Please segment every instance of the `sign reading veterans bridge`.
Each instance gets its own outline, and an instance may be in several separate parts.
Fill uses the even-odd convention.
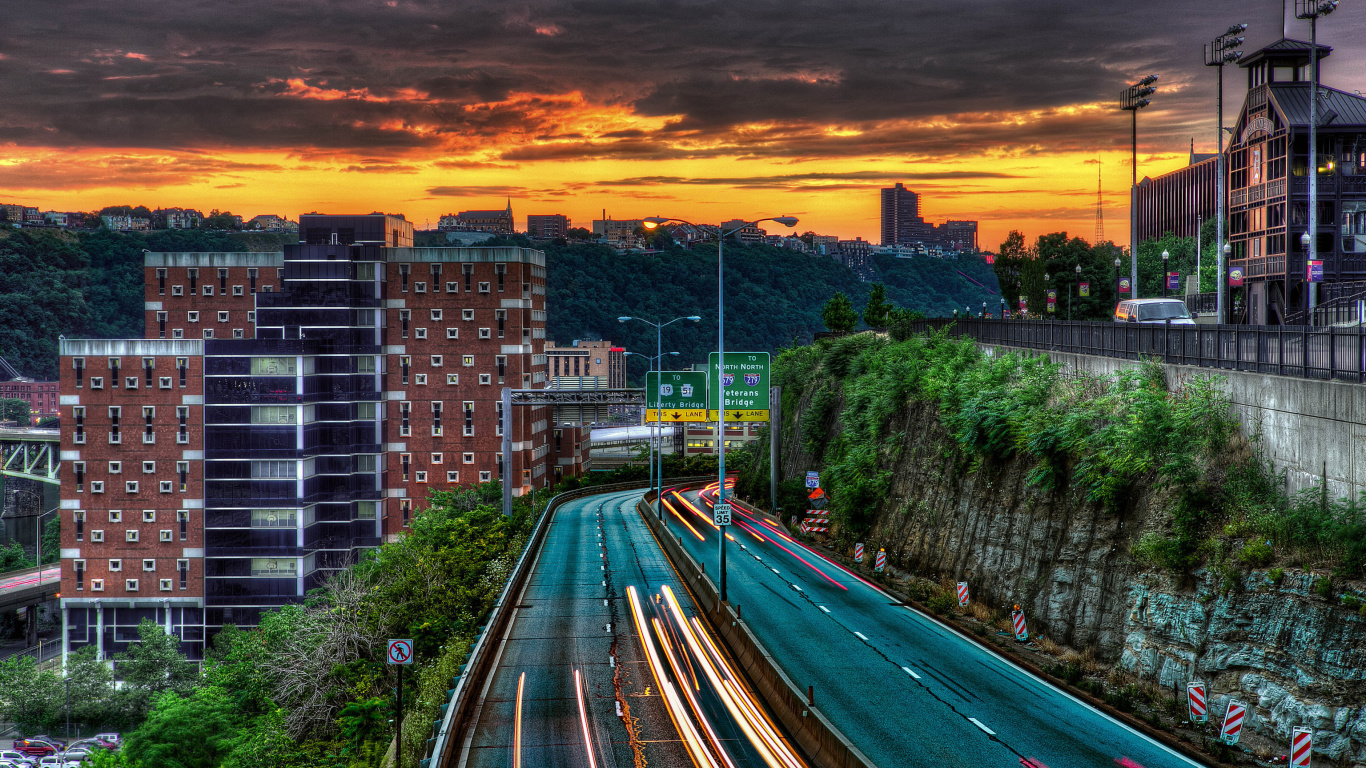
[[[670,371],[652,372],[646,374],[647,422],[701,422],[707,420],[707,373],[700,371]]]
[[[717,421],[720,417],[719,409],[724,407],[727,421],[769,421],[769,387],[770,357],[768,353],[726,352],[721,382],[725,394],[723,405],[715,383],[719,366],[717,352],[709,354],[708,380],[712,385],[708,390],[708,421]]]

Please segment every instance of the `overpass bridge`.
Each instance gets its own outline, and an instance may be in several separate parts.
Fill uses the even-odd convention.
[[[25,569],[0,574],[0,613],[26,607],[26,633],[29,645],[37,644],[37,614],[35,608],[39,605],[57,598],[61,582],[60,566],[56,564],[49,564],[45,566]]]
[[[0,427],[0,476],[26,479],[54,485],[60,485],[60,431],[56,429],[18,428]]]

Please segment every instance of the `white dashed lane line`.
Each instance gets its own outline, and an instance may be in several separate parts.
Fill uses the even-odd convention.
[[[909,675],[913,678],[918,680],[920,677],[919,675],[909,668],[903,666],[902,669]]]
[[[989,735],[996,735],[995,732],[979,721],[975,718],[969,718],[969,720],[983,731]]]
[[[854,634],[861,639],[866,642],[869,642],[867,637],[861,633],[856,631]]]
[[[828,614],[831,613],[829,609],[822,605],[818,606],[821,610]]]

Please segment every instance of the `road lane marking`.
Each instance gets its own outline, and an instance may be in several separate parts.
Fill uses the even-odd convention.
[[[983,731],[989,735],[996,735],[995,732],[979,721],[975,718],[969,718],[969,720]]]
[[[832,612],[826,607],[822,605],[821,605],[819,606],[818,606],[821,610],[828,614]]]
[[[776,574],[778,574],[780,572],[776,569],[770,569]]]
[[[791,587],[798,591],[804,591],[798,585],[794,584],[790,584]]]
[[[920,676],[913,671],[909,668],[903,666],[902,669],[909,675],[916,680],[921,679]]]
[[[864,641],[869,642],[867,637],[861,633],[856,631],[854,634]]]

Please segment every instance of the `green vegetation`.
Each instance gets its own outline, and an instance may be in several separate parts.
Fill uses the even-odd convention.
[[[886,289],[882,283],[874,283],[870,289],[868,299],[863,312],[863,319],[866,325],[872,328],[882,328],[887,326],[889,321],[889,313],[896,308],[886,300]]]
[[[1224,589],[1236,588],[1242,568],[1266,566],[1279,557],[1332,565],[1342,576],[1353,577],[1366,571],[1366,518],[1361,507],[1345,500],[1330,502],[1322,487],[1290,500],[1241,434],[1217,377],[1191,378],[1178,390],[1168,390],[1161,365],[1152,361],[1109,377],[1068,377],[1045,358],[1010,354],[988,357],[972,341],[950,339],[946,333],[913,335],[899,341],[865,332],[783,350],[774,364],[773,383],[784,388],[785,429],[796,429],[803,447],[822,467],[822,478],[843,537],[860,536],[886,507],[891,470],[905,442],[897,427],[916,409],[930,407],[960,455],[951,458],[956,470],[989,472],[1011,460],[1027,461],[1029,484],[1045,493],[1069,493],[1115,514],[1142,499],[1168,514],[1171,530],[1146,534],[1132,552],[1138,561],[1184,573],[1206,562],[1224,576]],[[747,466],[740,492],[766,498],[766,480]]]
[[[143,251],[279,251],[284,236],[268,233],[232,233],[204,230],[170,230],[145,233],[116,233],[103,228],[89,232],[42,229],[16,229],[0,226],[0,315],[8,320],[0,329],[0,350],[23,374],[42,380],[56,379],[58,335],[74,338],[141,338],[144,330]]]
[[[841,334],[851,332],[858,322],[859,318],[847,296],[841,292],[836,292],[832,298],[824,304],[822,311],[822,322],[833,333]]]
[[[28,426],[31,422],[30,406],[27,401],[15,398],[2,398],[0,402],[0,421],[11,421],[16,422],[22,426]]]

